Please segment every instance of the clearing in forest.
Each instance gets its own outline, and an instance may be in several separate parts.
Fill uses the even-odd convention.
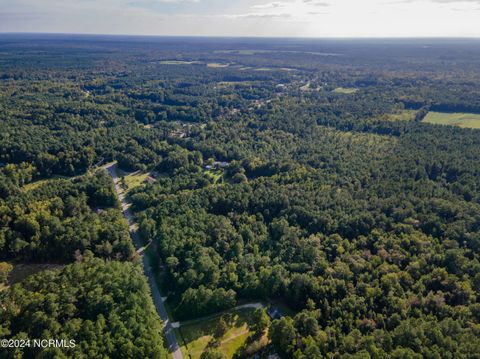
[[[190,61],[172,60],[167,60],[163,61],[160,61],[160,64],[163,65],[187,65],[200,64],[200,62],[198,61]]]
[[[124,183],[127,188],[124,188],[127,192],[137,187],[154,181],[149,172],[136,171],[134,172],[127,172],[117,169],[118,177],[119,175],[122,185],[122,179],[124,179]]]
[[[0,290],[5,289],[10,285],[18,283],[22,281],[26,278],[39,272],[47,270],[62,269],[64,266],[60,264],[44,263],[11,263],[13,266],[13,268],[9,275],[8,280],[8,285],[0,284]]]
[[[359,90],[356,88],[347,88],[339,87],[332,91],[336,93],[347,94],[353,94],[357,92]]]
[[[254,310],[248,309],[236,311],[231,311],[204,321],[191,324],[183,325],[179,328],[175,329],[177,333],[177,338],[181,339],[180,343],[182,352],[186,358],[198,359],[206,349],[216,343],[216,348],[223,354],[225,358],[232,358],[236,351],[245,344],[249,336],[254,333],[250,330],[251,317]],[[219,324],[222,317],[227,325],[225,331],[219,330]]]
[[[224,68],[229,67],[229,64],[221,63],[207,63],[207,67],[212,68]]]
[[[464,113],[451,113],[433,112],[429,112],[423,121],[427,123],[436,124],[456,126],[466,128],[480,129],[480,114]]]
[[[397,112],[390,114],[386,114],[382,119],[390,121],[414,121],[416,117],[416,115],[418,111],[414,110],[401,110]]]

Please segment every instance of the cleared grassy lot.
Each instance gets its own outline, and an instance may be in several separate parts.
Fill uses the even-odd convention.
[[[359,90],[356,88],[347,88],[339,87],[332,91],[336,93],[347,94],[353,94],[357,92]]]
[[[223,315],[190,324],[184,325],[177,329],[177,336],[180,340],[181,348],[185,358],[198,359],[207,348],[215,342],[217,348],[227,359],[232,358],[236,351],[244,345],[253,332],[249,329],[251,322],[252,308],[224,313]],[[218,325],[222,317],[227,324],[228,328],[226,332],[220,336],[216,334],[218,330]]]
[[[43,179],[25,185],[25,186],[22,187],[22,190],[26,192],[31,191],[44,185],[48,183],[53,180],[49,179]]]
[[[225,87],[244,86],[251,86],[256,83],[258,83],[255,81],[222,81],[217,83],[217,86],[220,87],[224,88]]]
[[[42,186],[53,182],[56,181],[62,180],[69,179],[68,177],[58,176],[54,176],[54,177],[47,179],[41,179],[27,184],[22,187],[22,191],[28,192],[36,189]]]
[[[466,128],[480,129],[480,114],[462,113],[449,113],[433,112],[429,112],[423,121],[427,123],[436,124],[456,126]]]
[[[216,50],[212,52],[215,53],[225,53],[230,54],[249,55],[253,55],[261,53],[267,53],[270,51],[266,50],[255,50],[245,49],[242,49],[238,50]]]
[[[392,114],[386,114],[384,117],[385,120],[392,121],[414,121],[416,116],[417,112],[416,110],[402,110]]]
[[[168,60],[164,61],[160,61],[160,64],[163,65],[185,65],[200,64],[200,62],[196,61],[189,61],[171,60]]]
[[[207,67],[212,68],[224,68],[229,67],[229,64],[219,63],[207,63]]]
[[[125,172],[119,169],[117,169],[118,176],[121,178],[124,178],[125,183],[127,187],[126,190],[129,191],[132,189],[142,185],[145,184],[145,180],[150,176],[150,173],[146,173],[138,171],[136,172],[130,172],[132,173]]]
[[[205,170],[205,175],[208,177],[212,178],[214,182],[214,184],[217,184],[222,182],[223,172],[219,170]]]

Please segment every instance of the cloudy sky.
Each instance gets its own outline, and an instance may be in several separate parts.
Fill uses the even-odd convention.
[[[0,0],[0,32],[46,32],[156,35],[269,36],[322,37],[358,37],[467,36],[480,37],[480,0],[280,0],[274,1],[248,0],[40,0]]]

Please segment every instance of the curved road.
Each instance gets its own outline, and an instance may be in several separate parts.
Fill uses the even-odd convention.
[[[158,313],[164,325],[164,330],[170,352],[172,353],[174,359],[184,359],[181,351],[173,329],[172,324],[169,319],[168,314],[165,308],[164,301],[161,296],[147,255],[142,255],[143,261],[144,273],[147,278],[151,288],[152,297]],[[122,210],[125,217],[128,222],[131,237],[137,249],[137,252],[141,252],[142,248],[142,244],[136,230],[136,226],[131,213],[122,188],[120,186],[120,181],[116,172],[116,163],[111,163],[105,166],[113,180],[118,197],[121,204]]]

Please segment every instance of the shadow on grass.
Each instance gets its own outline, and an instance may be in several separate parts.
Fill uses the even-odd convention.
[[[228,328],[227,333],[235,328],[241,328],[246,325],[248,328],[253,324],[251,316],[254,310],[248,309],[243,310],[228,312],[208,319],[204,321],[185,325],[178,328],[181,330],[184,337],[187,342],[193,341],[201,337],[209,335],[215,337],[215,333],[217,332],[220,319],[223,318]]]
[[[13,269],[9,276],[8,281],[10,285],[20,282],[26,278],[30,276],[45,270],[52,270],[61,269],[65,266],[61,264],[43,263],[13,263]]]
[[[245,336],[249,337],[251,334],[249,330],[252,324],[252,309],[243,309],[245,310],[227,312],[212,318],[202,321],[184,325],[177,329],[186,351],[195,358],[208,347],[220,348],[223,353],[232,353],[227,357],[230,357],[237,351],[238,347],[243,346],[245,340]]]

